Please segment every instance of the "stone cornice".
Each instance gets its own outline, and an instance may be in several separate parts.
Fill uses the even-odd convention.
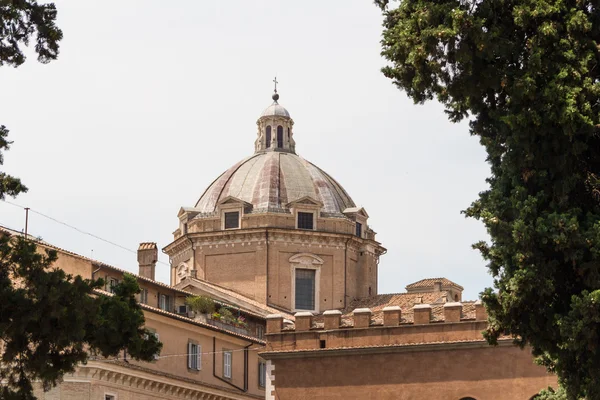
[[[326,357],[357,355],[366,355],[415,352],[457,350],[494,347],[482,339],[477,341],[471,341],[440,343],[419,343],[413,344],[391,345],[354,347],[323,349],[298,350],[286,351],[272,351],[260,352],[259,356],[268,360],[305,358]],[[514,346],[512,339],[500,339],[496,347]]]
[[[166,398],[175,399],[197,399],[226,400],[249,399],[260,399],[264,397],[210,384],[160,371],[156,371],[145,367],[120,361],[106,362],[91,361],[84,365],[79,366],[75,373],[65,376],[65,382],[87,380],[96,380],[123,387],[123,389],[140,393],[150,393],[157,396],[161,394]]]
[[[320,231],[308,231],[289,228],[251,228],[234,230],[205,232],[199,232],[189,233],[179,238],[164,248],[163,251],[170,255],[180,252],[189,248],[191,239],[195,247],[207,245],[216,245],[232,243],[260,242],[266,240],[266,232],[269,232],[269,242],[276,242],[280,241],[294,243],[313,243],[317,245],[325,243],[330,246],[343,247],[348,243],[348,246],[356,251],[369,249],[373,249],[368,252],[378,256],[386,252],[379,242],[368,239],[359,238],[351,234]]]

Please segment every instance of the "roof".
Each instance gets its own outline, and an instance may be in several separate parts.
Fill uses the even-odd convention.
[[[216,331],[255,343],[264,345],[266,342],[263,340],[253,337],[241,334],[228,330],[203,322],[181,315],[167,311],[141,303],[138,303],[142,309],[148,311],[164,315],[168,317],[199,326],[206,328],[210,330]],[[95,293],[106,296],[113,296],[113,294],[109,292],[99,289],[94,289]]]
[[[211,297],[214,296],[219,298],[228,303],[232,303],[244,309],[253,308],[254,312],[258,312],[263,319],[268,315],[273,314],[281,314],[287,319],[294,320],[293,315],[279,309],[266,305],[234,291],[213,283],[203,280],[191,277],[187,277],[179,283],[176,287],[196,287],[209,293]]]
[[[283,152],[260,152],[238,162],[218,177],[204,192],[195,205],[195,210],[201,213],[196,218],[214,214],[220,201],[231,196],[246,202],[252,205],[252,212],[289,212],[287,204],[306,197],[313,199],[323,204],[321,212],[335,216],[344,217],[343,210],[356,207],[353,201],[341,185],[328,174],[310,162],[295,154]]]
[[[406,286],[407,290],[413,289],[424,288],[429,288],[434,286],[434,284],[440,282],[443,287],[452,286],[464,291],[463,287],[455,283],[444,277],[440,278],[426,278],[413,283]]]
[[[261,115],[261,117],[276,116],[280,116],[288,118],[290,118],[290,115],[288,111],[275,100],[270,106],[265,109]]]
[[[90,262],[93,266],[111,269],[124,274],[126,273],[134,276],[138,281],[142,281],[168,289],[186,296],[195,296],[196,294],[192,292],[154,280],[105,263],[94,259],[89,258],[53,245],[29,235],[30,240],[44,246],[64,253],[68,255],[82,259]],[[260,318],[264,318],[265,317],[264,313],[258,313],[244,308],[236,304],[239,307],[241,312]],[[25,236],[22,233],[6,227],[0,226],[0,230],[10,235],[21,236]],[[233,306],[235,305],[225,304],[228,302],[220,301],[216,301],[222,305]],[[270,313],[276,312],[273,308]]]
[[[386,294],[378,295],[363,299],[354,299],[342,312],[342,326],[352,326],[353,322],[353,312],[355,309],[368,308],[372,311],[371,320],[371,325],[379,325],[383,324],[383,308],[391,306],[399,306],[401,309],[401,324],[413,323],[413,307],[418,304],[429,304],[432,308],[431,322],[444,322],[444,309],[443,307],[446,302],[451,301],[449,292],[443,291],[441,292],[409,293]],[[474,301],[464,301],[462,305],[461,319],[475,319],[475,310]],[[323,322],[323,316],[319,315],[314,318],[315,327],[320,327]]]
[[[157,244],[153,242],[143,242],[141,243],[140,244],[138,250],[144,250],[157,249]]]

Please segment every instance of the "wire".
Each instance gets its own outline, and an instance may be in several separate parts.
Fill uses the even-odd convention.
[[[83,230],[69,224],[65,222],[52,217],[29,207],[29,211],[60,224],[65,226],[76,231],[81,234],[86,235],[129,252],[137,255],[137,251],[133,250],[121,245],[111,241],[98,236],[94,234]],[[6,200],[2,201],[6,203],[26,210],[26,207],[20,205]],[[163,261],[158,260],[157,262],[164,265],[171,266]]]
[[[195,354],[204,355],[222,354],[224,353],[244,351],[246,349],[237,349],[224,351],[215,351],[195,353]],[[122,361],[119,359],[110,359],[95,357],[90,357],[87,361],[106,362],[115,362]],[[155,360],[166,358],[179,357],[184,357],[189,356],[189,353],[182,353],[178,354],[170,354],[162,356],[155,357]],[[266,348],[266,346],[255,348],[250,348],[246,350],[250,351],[257,351],[262,350]]]

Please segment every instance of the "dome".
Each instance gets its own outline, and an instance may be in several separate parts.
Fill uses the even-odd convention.
[[[355,207],[354,203],[347,193],[333,178],[313,164],[293,153],[277,152],[260,152],[239,162],[216,179],[206,190],[195,205],[195,209],[203,213],[212,213],[216,211],[216,206],[219,201],[231,195],[253,205],[252,212],[286,212],[288,203],[308,196],[323,203],[322,214],[326,216],[342,216],[345,209]]]
[[[282,106],[277,103],[277,101],[274,101],[272,105],[265,109],[261,115],[261,117],[278,116],[289,118],[290,118],[290,115],[288,111]]]

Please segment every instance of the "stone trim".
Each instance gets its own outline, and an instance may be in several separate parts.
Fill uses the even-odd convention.
[[[484,340],[479,341],[450,342],[446,343],[425,343],[394,345],[368,346],[347,348],[315,349],[284,351],[260,352],[259,356],[267,360],[306,358],[343,356],[354,355],[366,355],[434,351],[471,349],[493,347]],[[499,339],[498,344],[494,347],[501,347],[514,346],[512,339]]]
[[[94,380],[110,384],[114,387],[145,395],[150,391],[153,396],[162,394],[164,399],[190,399],[217,400],[262,399],[262,396],[235,391],[188,378],[182,378],[168,373],[156,371],[132,364],[126,365],[122,362],[106,362],[90,361],[85,365],[80,365],[75,373],[65,376],[64,382],[85,381],[92,383]]]

